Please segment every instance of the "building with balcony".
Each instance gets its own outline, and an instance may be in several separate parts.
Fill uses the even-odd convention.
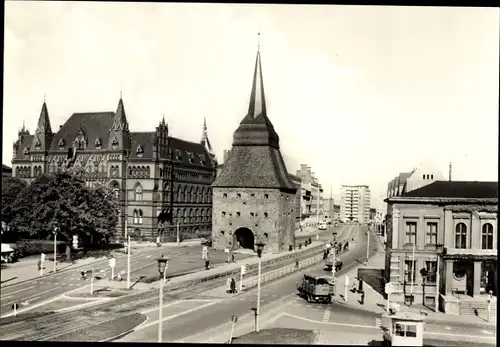
[[[340,218],[343,222],[352,221],[362,223],[367,223],[370,219],[370,188],[366,185],[342,185],[340,195]]]
[[[474,306],[476,310],[485,309],[484,303],[488,300],[490,291],[495,299],[497,292],[497,236],[498,182],[475,182],[437,181],[428,185],[385,200],[391,207],[391,222],[387,231],[385,275],[387,282],[391,282],[396,290],[391,296],[391,301],[408,303],[412,300],[418,303],[422,302],[433,308],[438,306],[443,312],[455,314],[464,314]]]
[[[303,191],[302,198],[302,214],[305,218],[310,217],[317,220],[323,215],[324,210],[323,193],[323,189],[319,181],[314,172],[312,172],[311,167],[306,164],[301,164],[300,170],[297,170],[295,175],[301,179],[301,187]]]

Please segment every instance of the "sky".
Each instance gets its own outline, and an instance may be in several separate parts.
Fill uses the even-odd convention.
[[[447,176],[449,161],[453,163],[453,180],[498,181],[499,10],[494,8],[476,8],[353,6],[130,3],[5,1],[3,164],[11,165],[12,145],[23,122],[33,134],[45,95],[53,130],[58,129],[73,112],[115,111],[121,91],[131,131],[152,131],[164,115],[173,136],[192,141],[200,141],[204,116],[207,121],[209,138],[220,162],[224,151],[231,148],[233,133],[247,112],[259,33],[263,75],[268,115],[280,137],[280,148],[290,173],[295,173],[302,163],[310,165],[324,187],[327,197],[331,191],[338,202],[341,184],[367,184],[372,190],[372,206],[382,208],[388,182],[400,172],[408,171],[429,159]]]

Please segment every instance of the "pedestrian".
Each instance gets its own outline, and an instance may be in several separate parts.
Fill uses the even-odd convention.
[[[37,267],[38,265],[38,271],[42,270],[41,269],[41,260],[38,260]]]
[[[228,277],[226,283],[226,293],[230,293],[231,285],[231,278]]]
[[[300,268],[299,267],[299,263],[298,259],[296,259],[295,264],[296,269]]]
[[[323,253],[323,260],[327,259],[327,252],[326,249]]]
[[[209,270],[209,264],[210,262],[208,258],[206,258],[205,263],[205,269],[208,270]]]
[[[234,252],[231,253],[231,258],[233,264],[235,261],[235,256]]]
[[[357,285],[357,282],[358,278],[356,277],[355,276],[352,283],[351,292],[354,293],[356,292]]]
[[[230,292],[231,294],[235,294],[236,292],[236,282],[234,278],[231,278],[230,283]]]
[[[86,271],[82,271],[80,272],[81,276],[81,280],[85,280],[87,279],[86,275]]]

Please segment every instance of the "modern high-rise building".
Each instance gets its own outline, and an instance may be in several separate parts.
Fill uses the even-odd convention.
[[[345,222],[352,221],[363,223],[367,223],[370,218],[370,188],[366,185],[341,185],[340,214],[340,219]]]

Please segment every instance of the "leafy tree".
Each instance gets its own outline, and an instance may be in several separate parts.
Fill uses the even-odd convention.
[[[56,173],[58,174],[44,175],[40,176],[23,191],[13,204],[12,209],[14,216],[12,223],[19,231],[28,233],[43,238],[51,238],[56,227],[58,240],[65,241],[67,259],[71,259],[71,247],[73,235],[77,235],[82,239],[97,237],[103,238],[112,236],[118,220],[118,205],[116,200],[108,189],[100,185],[93,188],[86,187],[84,179],[68,173]]]
[[[2,222],[4,222],[7,227],[5,231],[2,224],[2,229],[3,239],[9,239],[15,240],[15,232],[10,224],[13,218],[12,209],[12,205],[16,200],[23,190],[27,187],[27,183],[25,181],[15,177],[2,177]]]

